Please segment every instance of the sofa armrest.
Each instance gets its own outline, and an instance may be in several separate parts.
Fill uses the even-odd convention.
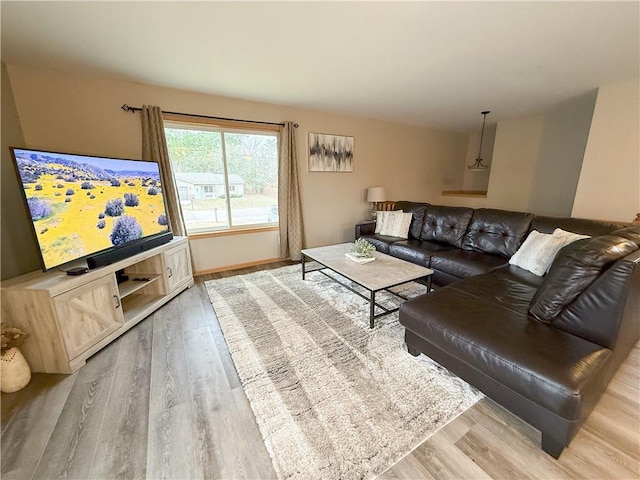
[[[368,220],[359,223],[355,225],[355,239],[359,238],[363,235],[369,235],[375,233],[375,229],[376,221],[374,220]]]

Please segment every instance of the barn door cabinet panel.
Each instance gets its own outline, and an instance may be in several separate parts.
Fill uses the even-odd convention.
[[[108,275],[99,279],[60,295],[54,297],[54,302],[58,319],[69,359],[73,359],[122,326],[124,322],[117,283],[114,275]]]
[[[174,248],[164,253],[165,266],[166,270],[167,287],[167,291],[171,292],[182,287],[182,285],[189,282],[192,277],[192,270],[191,261],[188,249],[181,246],[180,247]]]
[[[61,271],[34,272],[2,282],[2,318],[4,322],[16,326],[29,334],[21,349],[33,371],[51,373],[71,373],[84,365],[86,359],[115,339],[184,290],[193,284],[188,240],[184,237],[175,237],[171,242],[107,266],[96,269],[79,276],[68,276]],[[129,279],[118,284],[116,274],[121,270]]]

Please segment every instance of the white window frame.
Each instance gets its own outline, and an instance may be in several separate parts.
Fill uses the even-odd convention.
[[[163,114],[165,128],[186,129],[217,132],[221,133],[221,140],[224,186],[226,211],[228,220],[228,225],[224,227],[205,227],[193,229],[189,229],[187,235],[193,237],[214,236],[227,234],[250,233],[257,231],[272,230],[278,230],[278,222],[264,222],[252,224],[233,225],[230,192],[236,191],[236,185],[230,186],[225,147],[224,133],[264,134],[275,136],[278,147],[280,140],[279,129],[278,125],[264,124],[256,125],[245,122],[220,121],[204,118],[194,122],[194,118],[173,114]],[[205,190],[207,186],[203,186],[203,197],[210,198]],[[279,146],[277,152],[279,163]]]

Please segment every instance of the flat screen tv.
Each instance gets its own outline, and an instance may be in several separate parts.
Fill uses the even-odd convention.
[[[163,191],[163,185],[158,164],[154,162],[63,153],[12,147],[11,152],[22,187],[23,197],[41,255],[43,269],[47,270],[84,259],[90,268],[101,266],[169,241],[173,237],[169,231]]]

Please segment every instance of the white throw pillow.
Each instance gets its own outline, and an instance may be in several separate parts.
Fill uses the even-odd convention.
[[[538,276],[543,276],[547,271],[557,253],[563,245],[564,239],[560,237],[555,237],[551,234],[544,234],[537,231],[533,230],[527,237],[519,249],[510,259],[509,263],[529,271]]]
[[[565,231],[559,228],[556,228],[553,233],[554,236],[564,239],[564,246],[565,246],[578,240],[589,238],[592,238],[588,235],[576,234],[576,233]]]
[[[581,235],[565,231],[558,228],[551,234],[544,234],[534,230],[531,232],[516,253],[510,258],[509,263],[529,271],[538,276],[543,276],[549,269],[560,249],[574,241],[590,237],[585,235]]]
[[[394,211],[377,211],[376,216],[376,225],[374,233],[378,234],[382,234],[383,227],[387,221],[387,219],[391,214],[398,213],[398,212],[402,214],[403,210],[398,210]]]
[[[404,213],[400,211],[391,211],[385,217],[385,219],[381,229],[380,234],[394,237],[407,238],[412,218],[412,213]]]

